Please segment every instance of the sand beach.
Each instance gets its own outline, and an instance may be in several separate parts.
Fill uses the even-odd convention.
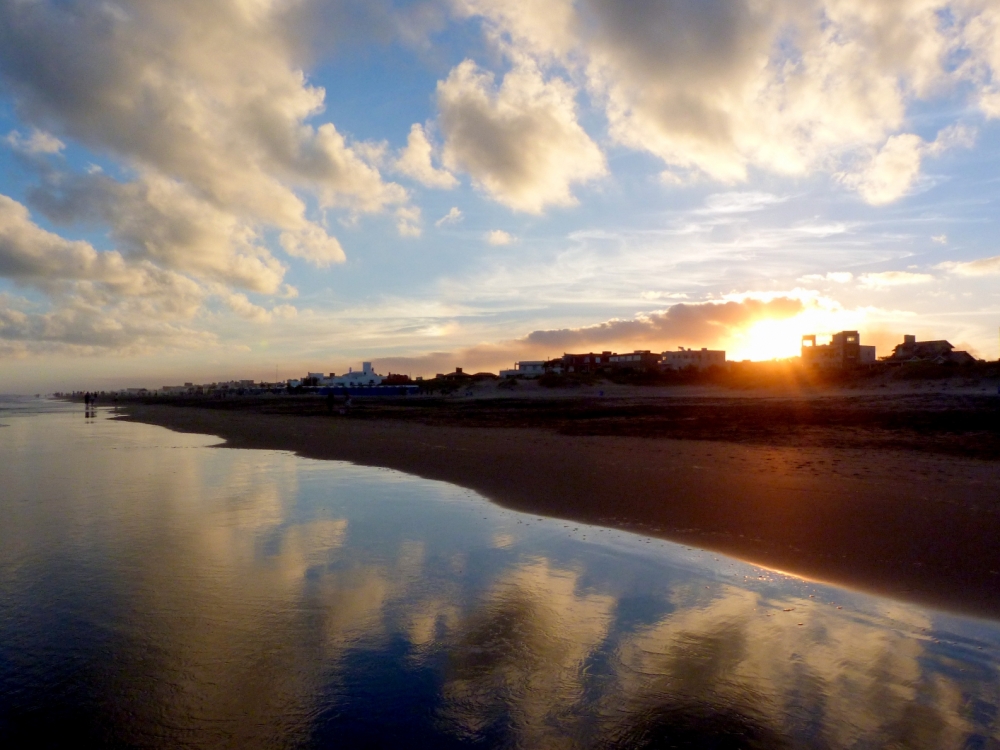
[[[317,398],[136,401],[121,406],[125,418],[181,431],[219,435],[227,447],[287,450],[305,456],[388,468],[469,488],[502,506],[524,512],[625,529],[729,555],[799,576],[972,615],[1000,618],[1000,435],[996,434],[998,398],[982,388],[950,388],[937,384],[884,391],[738,392],[703,389],[609,389],[600,399],[592,391],[567,393],[523,389],[518,395],[498,395],[494,386],[461,398],[431,398],[378,402],[358,399],[346,418]]]

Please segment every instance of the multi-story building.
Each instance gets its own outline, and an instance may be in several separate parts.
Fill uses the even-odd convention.
[[[814,334],[803,336],[801,344],[801,360],[804,365],[821,369],[849,369],[862,365],[876,363],[876,347],[861,345],[859,331],[843,331],[833,335],[829,344],[818,345]]]
[[[328,377],[321,373],[310,372],[300,383],[306,386],[335,387],[356,387],[381,385],[386,378],[374,372],[371,362],[362,362],[362,371],[355,371],[349,367],[349,372],[340,376],[330,373]]]
[[[598,354],[593,352],[582,354],[564,354],[562,358],[563,368],[566,373],[589,373],[598,372],[610,368],[610,360],[613,355],[612,351],[605,351]]]
[[[537,378],[544,374],[546,370],[546,362],[542,360],[537,361],[522,361],[516,362],[514,368],[500,371],[500,378]]]
[[[661,369],[679,370],[691,367],[701,370],[714,366],[724,367],[726,363],[726,354],[724,350],[710,350],[706,348],[695,350],[680,347],[675,351],[664,351],[660,360]]]
[[[609,366],[615,369],[648,370],[657,370],[660,360],[660,355],[652,353],[648,350],[637,350],[629,354],[612,354],[609,358]]]

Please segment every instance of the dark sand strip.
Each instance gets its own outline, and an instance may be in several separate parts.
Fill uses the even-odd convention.
[[[221,436],[228,447],[288,450],[309,458],[334,459],[393,469],[470,488],[502,506],[526,512],[627,529],[723,553],[808,578],[974,615],[1000,619],[1000,463],[907,451],[748,445],[717,442],[605,436],[570,436],[534,429],[435,426],[390,420],[362,421],[333,417],[306,417],[139,404],[128,406],[130,419],[176,430]]]

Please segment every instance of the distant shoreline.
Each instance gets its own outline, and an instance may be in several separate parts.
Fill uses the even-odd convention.
[[[824,431],[863,436],[864,428],[809,426],[794,440],[717,440],[588,433],[586,412],[577,417],[579,435],[535,427],[516,427],[517,416],[498,409],[497,426],[490,426],[490,408],[463,427],[463,413],[433,413],[439,423],[403,419],[391,412],[344,417],[326,414],[318,403],[301,413],[265,413],[259,402],[181,405],[130,402],[122,405],[128,419],[180,431],[217,435],[233,448],[288,450],[308,458],[341,460],[393,469],[466,487],[507,508],[623,529],[716,551],[800,576],[971,615],[1000,619],[1000,461],[928,452],[818,441]]]

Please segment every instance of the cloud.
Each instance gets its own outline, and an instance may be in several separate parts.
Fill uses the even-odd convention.
[[[333,263],[341,262],[346,258],[339,241],[334,237],[329,236],[324,229],[308,223],[305,227],[296,231],[288,231],[282,232],[279,238],[281,246],[288,255],[305,259],[319,267],[326,267]]]
[[[729,192],[710,195],[705,199],[705,207],[697,213],[718,214],[744,213],[758,211],[770,206],[788,201],[788,196],[779,196],[768,193],[755,191],[747,192]]]
[[[901,125],[905,94],[898,82],[902,74],[932,79],[944,46],[932,8],[907,9],[902,3],[887,3],[892,9],[872,12],[855,3],[733,2],[714,0],[707,2],[637,3],[624,13],[612,0],[591,0],[582,4],[596,20],[589,44],[591,87],[605,97],[612,136],[625,145],[655,153],[669,166],[699,171],[724,182],[744,180],[750,165],[785,174],[802,174],[822,165],[829,155],[877,139]],[[921,49],[887,60],[872,33],[887,32],[905,23],[902,44]]]
[[[463,217],[462,211],[456,207],[452,207],[447,214],[436,221],[435,226],[440,228],[445,225],[457,223],[461,221]]]
[[[585,83],[594,102],[603,107],[613,141],[662,159],[667,181],[682,182],[704,175],[727,184],[746,180],[751,168],[787,175],[804,175],[819,170],[840,174],[844,165],[872,151],[866,174],[853,183],[871,202],[887,202],[902,196],[919,175],[919,156],[935,155],[952,145],[941,139],[920,151],[913,134],[901,133],[911,106],[948,90],[967,91],[987,116],[1000,116],[1000,54],[996,53],[1000,13],[988,3],[892,0],[875,4],[858,0],[670,0],[642,0],[624,5],[614,0],[582,0],[535,4],[517,0],[463,0],[463,13],[482,16],[487,37],[511,60],[532,59],[545,68],[563,67]]]
[[[221,285],[212,285],[211,291],[227,308],[241,318],[259,323],[271,321],[276,318],[281,319],[293,318],[297,316],[297,310],[293,306],[285,304],[276,306],[270,310],[253,303],[245,294],[233,292]]]
[[[160,269],[148,263],[130,263],[117,251],[98,252],[89,242],[67,240],[32,223],[27,207],[6,196],[0,194],[0,276],[44,289],[56,289],[61,282],[89,282],[103,285],[118,294],[134,296],[161,293],[181,293],[183,287],[190,293],[198,287],[180,274]]]
[[[365,213],[381,212],[406,203],[408,195],[400,185],[386,181],[368,161],[371,149],[362,144],[351,145],[332,123],[306,124],[322,111],[326,91],[307,82],[291,15],[293,10],[285,4],[213,0],[203,2],[151,3],[123,0],[115,5],[72,0],[68,2],[7,3],[0,5],[0,79],[15,100],[22,121],[115,158],[148,179],[173,180],[195,199],[203,200],[245,227],[271,226],[283,233],[285,251],[323,266],[343,257],[338,241],[308,217],[300,191],[314,194],[321,205]]]
[[[576,328],[536,330],[522,337],[447,351],[438,351],[412,356],[376,357],[376,366],[388,371],[429,375],[453,370],[456,365],[469,371],[487,369],[495,371],[519,359],[556,356],[563,351],[642,346],[654,350],[682,344],[690,346],[708,346],[722,344],[734,333],[747,328],[763,319],[784,319],[792,317],[807,309],[801,300],[789,297],[777,297],[770,300],[748,298],[723,302],[679,303],[659,312],[638,316],[631,320],[610,320],[595,325]]]
[[[864,287],[877,290],[899,286],[904,286],[927,283],[935,280],[933,275],[922,273],[915,273],[903,271],[889,271],[885,272],[864,274],[858,277],[860,284]]]
[[[435,168],[432,163],[433,148],[420,124],[413,124],[408,137],[407,145],[401,152],[395,164],[397,170],[411,177],[427,187],[442,189],[450,189],[459,185],[456,177],[446,170]]]
[[[924,143],[918,136],[911,134],[903,134],[890,137],[885,144],[873,157],[868,165],[860,172],[845,177],[845,182],[858,191],[864,200],[873,205],[882,205],[896,200],[907,193],[912,184],[919,175]]]
[[[908,193],[920,174],[922,160],[927,156],[938,156],[950,148],[971,146],[975,132],[965,127],[954,126],[942,130],[933,142],[927,143],[914,134],[903,134],[890,137],[883,146],[860,171],[843,176],[844,182],[858,191],[864,200],[873,205],[883,205],[894,201]]]
[[[418,207],[410,206],[401,206],[396,210],[397,228],[400,235],[406,237],[418,237],[422,234],[421,219],[421,211]]]
[[[531,0],[456,0],[455,6],[459,13],[466,16],[480,16],[488,21],[487,33],[501,44],[505,35],[518,46],[543,59],[562,59],[570,54],[578,42],[575,36],[576,15],[573,0],[548,0],[542,3]]]
[[[122,354],[141,354],[168,347],[183,349],[196,349],[214,344],[217,338],[213,334],[170,322],[152,319],[143,315],[136,305],[122,304],[112,310],[94,307],[81,300],[74,300],[70,303],[48,313],[25,313],[0,306],[0,344],[13,344],[25,355],[55,352],[67,352],[80,355],[98,355],[112,351]]]
[[[280,286],[286,269],[261,242],[257,232],[232,214],[197,196],[182,184],[153,173],[141,174],[130,183],[121,183],[99,172],[88,175],[55,175],[51,181],[32,190],[29,195],[30,204],[53,221],[62,224],[103,220],[110,228],[110,235],[120,249],[131,257],[146,259],[173,270],[257,292],[274,293]],[[335,240],[307,223],[301,231],[288,233],[285,249],[290,255],[307,256],[316,264],[342,260],[343,254]]]
[[[976,84],[975,91],[978,106],[988,117],[995,118],[1000,117],[1000,76],[996,75],[1000,67],[1000,11],[993,3],[970,0],[961,4],[965,12],[963,32],[964,50],[968,56],[963,66],[963,72]]]
[[[996,275],[1000,274],[1000,256],[991,256],[993,257],[984,258],[966,262],[947,262],[939,264],[937,268],[962,276],[973,277]]]
[[[662,312],[648,314],[631,320],[613,320],[588,327],[534,331],[524,339],[526,343],[537,346],[567,348],[629,343],[640,343],[657,346],[680,341],[707,344],[712,344],[725,338],[735,329],[740,329],[764,318],[781,319],[795,316],[806,308],[801,300],[785,297],[779,297],[769,301],[749,299],[716,303],[679,303]]]
[[[64,150],[65,145],[62,141],[48,133],[33,128],[30,136],[26,138],[16,131],[12,131],[5,137],[5,142],[16,151],[30,155],[47,154],[55,154]]]
[[[842,284],[848,283],[854,279],[853,273],[847,272],[829,272],[825,274],[812,274],[806,275],[800,278],[801,281],[824,281]]]
[[[942,234],[938,235],[931,236],[932,241],[939,244],[947,244],[948,239],[946,234]]]
[[[541,213],[549,206],[568,206],[577,203],[570,188],[606,174],[605,157],[577,121],[574,89],[565,80],[558,78],[544,79],[537,67],[529,63],[519,65],[506,74],[499,88],[495,88],[493,75],[480,70],[470,59],[452,69],[447,79],[437,84],[440,126],[445,139],[443,159],[449,170],[468,172],[476,186],[493,199],[513,209],[535,214]]]
[[[128,354],[145,353],[166,347],[197,348],[216,344],[217,336],[190,324],[213,298],[241,317],[260,322],[296,314],[290,305],[281,305],[269,311],[218,282],[202,283],[176,271],[162,268],[143,255],[97,250],[87,241],[69,240],[35,225],[26,207],[7,196],[0,195],[0,277],[40,291],[48,298],[48,309],[39,312],[11,304],[9,298],[0,297],[0,341],[17,342],[18,356],[56,351],[90,355],[111,351]]]
[[[498,246],[509,245],[517,240],[514,236],[503,230],[492,230],[486,234],[487,241],[490,245]]]

